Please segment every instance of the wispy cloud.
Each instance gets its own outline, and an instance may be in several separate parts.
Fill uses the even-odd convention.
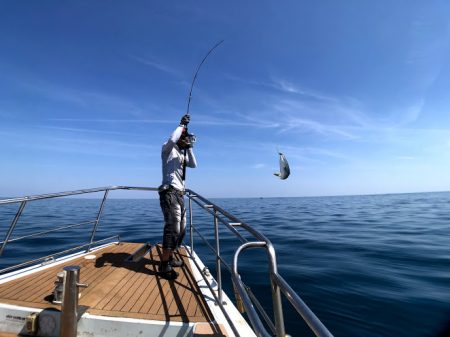
[[[305,97],[303,98],[311,98],[319,100],[334,101],[337,99],[332,96],[321,93],[321,92],[306,88],[303,88],[285,79],[279,78],[272,78],[271,80],[263,81],[254,80],[254,79],[243,78],[230,74],[226,74],[225,77],[233,81],[248,85],[273,89],[285,93],[295,94],[300,95]]]
[[[397,129],[414,122],[419,118],[425,102],[421,99],[407,107],[398,109],[396,114],[392,114],[393,118],[376,119],[373,111],[369,111],[360,100],[349,97],[342,98],[315,90],[307,89],[283,79],[279,79],[261,83],[254,80],[253,85],[274,89],[268,95],[267,90],[253,92],[252,100],[256,100],[254,107],[241,108],[239,104],[239,112],[231,105],[213,114],[209,113],[196,112],[193,120],[195,124],[214,127],[236,127],[273,130],[274,134],[284,134],[293,136],[302,133],[312,134],[322,138],[357,142],[364,141],[387,142],[391,140]],[[137,114],[136,118],[85,118],[57,118],[47,119],[51,121],[62,122],[133,124],[174,124],[173,118],[141,118]],[[80,98],[80,102],[86,102],[90,97],[95,97],[100,101],[106,101],[111,97],[86,93],[79,95],[69,90],[74,97]],[[66,95],[63,89],[61,98],[69,99],[72,95]],[[125,107],[130,102],[124,101]]]
[[[60,142],[60,144],[52,143],[42,143],[34,144],[30,147],[42,151],[47,151],[55,153],[61,153],[65,155],[69,154],[86,155],[97,157],[129,158],[136,159],[148,157],[156,153],[156,149],[152,149],[151,147],[146,147],[142,145],[122,144],[117,143],[115,144],[110,143],[110,144],[86,141],[83,143],[74,143]],[[129,149],[123,149],[124,145]],[[137,151],[136,147],[140,148],[140,151]],[[130,147],[134,149],[130,152]],[[60,145],[64,143],[64,147]]]
[[[138,143],[134,142],[113,140],[101,139],[75,139],[64,137],[51,137],[49,140],[57,144],[63,142],[69,144],[85,146],[95,146],[93,147],[105,146],[111,149],[117,150],[120,148],[138,148],[146,150],[151,150],[158,149],[159,151],[159,146],[153,146],[146,143]]]
[[[229,120],[229,122],[238,123],[242,126],[247,126],[255,128],[273,128],[275,129],[280,127],[280,123],[278,121],[266,119],[252,113],[245,113],[237,112],[229,115],[232,116],[233,120]]]
[[[129,115],[139,117],[145,114],[143,108],[129,99],[115,94],[111,94],[104,92],[83,90],[33,79],[17,83],[25,89],[50,101],[66,103],[70,106],[81,108],[85,110],[89,109],[91,111],[107,111],[116,114]],[[155,105],[149,108],[154,109]]]
[[[354,158],[346,154],[336,150],[332,150],[327,148],[316,147],[306,146],[295,146],[283,145],[280,149],[286,156],[288,158],[296,158],[302,160],[306,159],[329,158],[335,159],[343,161],[352,161]],[[279,145],[278,144],[266,144],[267,148],[272,148]]]
[[[113,139],[108,139],[104,137],[95,137],[94,133],[89,138],[86,134],[82,137],[74,137],[70,135],[61,133],[37,133],[32,129],[22,130],[0,131],[0,135],[6,137],[10,146],[14,148],[26,148],[27,151],[48,151],[51,153],[76,154],[80,154],[98,156],[133,158],[147,157],[151,155],[158,155],[160,150],[160,144],[151,144],[144,142],[125,141]]]
[[[65,102],[78,105],[80,106],[87,107],[89,102],[88,100],[88,96],[97,96],[98,99],[98,95],[93,95],[84,93],[80,91],[66,88],[63,88],[62,86],[45,83],[41,81],[27,81],[20,84],[30,91],[36,93],[45,98],[55,101]]]
[[[229,113],[233,116],[240,116],[244,119],[239,120],[228,118],[221,118],[200,114],[196,114],[195,119],[195,125],[218,126],[229,126],[246,127],[269,128],[274,128],[279,126],[279,123],[266,122],[259,120],[257,121],[244,115]],[[52,118],[48,121],[70,122],[101,123],[121,123],[166,124],[173,124],[177,122],[172,119],[115,119],[93,118]]]
[[[340,101],[337,98],[311,89],[303,88],[284,79],[274,78],[272,82],[271,86],[283,92],[295,94],[303,96],[306,98],[312,98],[321,101],[336,102]]]
[[[327,135],[352,140],[360,138],[359,136],[351,132],[348,126],[360,126],[369,124],[369,121],[359,122],[363,118],[357,117],[356,113],[349,109],[345,109],[339,105],[329,103],[325,105],[321,103],[320,107],[315,104],[308,104],[301,100],[287,99],[280,97],[273,99],[272,105],[266,107],[264,111],[260,111],[257,113],[252,112],[244,114],[236,114],[241,118],[249,121],[254,125],[276,129],[278,133],[301,132],[311,132],[322,136]],[[341,124],[335,124],[338,120]]]
[[[263,81],[244,79],[234,76],[227,76],[232,80],[255,87],[258,94],[257,87],[262,88],[259,93],[263,107],[257,111],[245,111],[235,115],[243,120],[258,121],[257,125],[266,125],[275,129],[280,133],[291,133],[306,132],[315,134],[322,137],[327,136],[350,141],[377,141],[392,139],[393,135],[409,125],[418,121],[422,114],[426,103],[423,97],[412,96],[410,101],[404,100],[394,108],[392,104],[381,112],[375,110],[358,99],[346,96],[342,97],[308,88],[278,76],[272,76],[271,80]]]
[[[414,77],[416,87],[423,90],[427,90],[434,83],[441,73],[443,67],[448,58],[448,53],[450,49],[450,30],[447,23],[440,22],[439,20],[425,19],[425,17],[414,21],[411,26],[411,45],[406,57],[406,63],[411,66]]]
[[[257,125],[271,127],[282,133],[293,132],[311,132],[321,136],[327,135],[349,140],[361,139],[360,135],[353,133],[358,128],[372,128],[376,124],[363,109],[363,105],[359,100],[349,97],[339,97],[308,88],[303,87],[292,82],[278,77],[265,82],[229,76],[230,79],[254,86],[265,88],[260,94],[264,98],[265,106],[260,111],[246,111],[236,115],[244,120],[248,120]],[[271,89],[269,95],[266,89]]]
[[[284,125],[279,132],[286,132],[294,130],[296,131],[300,130],[307,131],[311,131],[318,134],[323,135],[332,135],[342,137],[351,140],[358,139],[359,137],[344,130],[340,127],[333,125],[326,124],[307,119],[297,118],[292,116],[288,116],[285,121]]]
[[[285,88],[286,92],[294,94],[287,97],[280,95],[275,95],[273,99],[272,111],[276,111],[276,117],[280,125],[278,129],[280,133],[293,132],[312,132],[322,136],[327,135],[345,140],[356,141],[366,141],[372,139],[384,139],[386,134],[391,137],[419,119],[425,106],[425,100],[417,97],[408,105],[401,105],[396,108],[386,117],[368,108],[360,100],[349,97],[342,98],[314,91],[299,89],[294,85],[288,82],[279,80],[280,86]],[[315,101],[305,100],[304,95],[308,92],[317,99]],[[265,114],[269,119],[264,122],[271,123],[270,114]]]
[[[262,163],[256,163],[258,164],[254,164],[251,168],[258,169],[266,168],[267,166],[266,164]]]
[[[164,72],[173,76],[179,77],[179,72],[172,67],[153,60],[141,57],[130,55],[131,58],[139,62],[140,63],[158,70]]]
[[[232,74],[227,73],[229,74],[224,74],[224,78],[228,79],[228,80],[236,82],[247,85],[254,86],[273,87],[272,83],[255,80],[253,79],[240,77]]]
[[[87,122],[92,123],[90,122],[101,123],[145,123],[166,124],[174,124],[174,120],[173,119],[169,120],[163,119],[118,119],[110,118],[112,119],[98,118],[50,118],[49,121],[73,122]]]
[[[420,116],[425,103],[424,99],[421,99],[421,100],[414,104],[404,109],[401,115],[400,125],[403,125],[412,123],[416,121]]]
[[[62,131],[78,133],[84,133],[101,134],[122,135],[131,135],[128,133],[114,131],[110,131],[101,129],[94,129],[78,128],[62,127],[54,126],[38,125],[37,128],[47,129],[52,130]]]

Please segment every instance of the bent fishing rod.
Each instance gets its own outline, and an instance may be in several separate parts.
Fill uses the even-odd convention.
[[[202,60],[200,64],[198,66],[192,81],[189,93],[187,108],[187,110],[186,114],[189,115],[190,111],[190,104],[192,96],[192,92],[194,85],[195,82],[197,78],[197,76],[201,67],[207,58],[212,52],[215,48],[217,48],[220,44],[224,42],[224,40],[221,40],[212,47],[205,56]]]
[[[224,40],[221,40],[212,47],[207,53],[198,66],[194,75],[190,88],[187,107],[186,115],[190,115],[190,104],[192,97],[192,93],[194,85],[201,67],[213,50],[217,48],[220,44],[224,42]],[[184,182],[185,181],[186,175],[186,149],[184,149],[184,155],[185,159],[183,165],[183,174],[182,178]],[[186,134],[188,130],[186,125],[186,127]]]

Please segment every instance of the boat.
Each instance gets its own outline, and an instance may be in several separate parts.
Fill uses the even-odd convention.
[[[268,238],[251,226],[192,190],[186,189],[188,227],[188,244],[184,244],[174,256],[185,263],[176,280],[167,280],[159,276],[157,269],[161,252],[161,244],[144,242],[123,242],[118,234],[97,241],[96,236],[100,224],[105,204],[110,192],[119,190],[157,192],[157,187],[110,186],[72,191],[4,199],[0,199],[0,207],[16,207],[0,248],[0,263],[8,246],[19,240],[31,241],[55,232],[78,226],[93,226],[90,238],[85,244],[67,248],[62,251],[6,267],[0,270],[0,336],[46,336],[51,337],[100,336],[117,337],[152,336],[164,337],[203,336],[251,337],[256,336],[287,336],[284,321],[284,310],[293,310],[304,320],[316,336],[333,336],[330,332],[299,296],[278,272],[275,248]],[[17,237],[13,235],[26,206],[39,200],[69,197],[102,193],[102,198],[94,219],[80,223],[58,226]],[[267,313],[240,274],[239,257],[250,249],[263,249],[267,254],[272,306],[271,313]],[[225,260],[221,253],[219,232],[229,230],[239,243],[231,262]],[[210,243],[196,225],[196,216],[193,205],[211,217],[211,228],[214,232],[214,242]],[[215,263],[215,276],[211,272],[194,250],[197,240],[202,240],[213,254]],[[234,291],[234,296],[229,297],[223,289],[223,272],[228,272]],[[290,304],[289,308],[283,308],[282,301],[284,296]]]

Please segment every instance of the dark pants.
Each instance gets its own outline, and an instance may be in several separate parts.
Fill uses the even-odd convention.
[[[183,195],[175,189],[172,188],[159,192],[160,200],[160,204],[164,217],[165,222],[163,236],[163,248],[174,250],[180,246],[185,235],[186,219]]]

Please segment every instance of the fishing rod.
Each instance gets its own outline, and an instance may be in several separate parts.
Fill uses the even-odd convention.
[[[224,42],[224,40],[221,40],[212,47],[205,56],[202,60],[200,64],[198,66],[192,81],[189,93],[187,108],[187,110],[186,114],[189,115],[190,110],[190,104],[192,96],[192,92],[194,84],[197,78],[197,76],[201,67],[207,58],[212,52],[215,48],[217,48],[220,44]]]
[[[212,52],[215,49],[222,43],[225,41],[223,40],[222,40],[217,43],[209,50],[200,63],[197,68],[192,81],[190,88],[187,107],[186,115],[190,115],[190,104],[192,97],[192,91],[200,69],[203,64],[208,57]],[[185,181],[186,173],[186,161],[185,159],[183,166],[183,174],[182,178],[184,182]],[[184,156],[186,159],[186,148],[184,151]],[[188,130],[186,125],[186,127],[186,134]]]

